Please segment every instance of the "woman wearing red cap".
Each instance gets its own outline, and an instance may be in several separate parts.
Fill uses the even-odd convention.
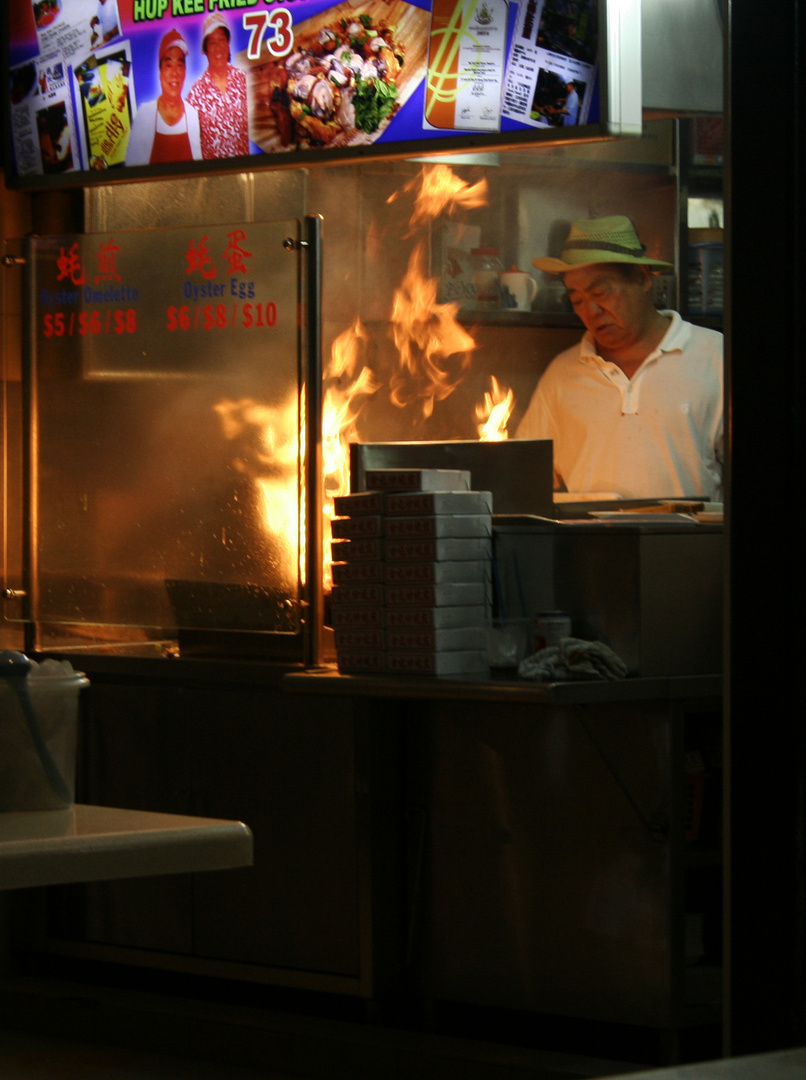
[[[230,29],[221,13],[215,12],[207,16],[203,25],[202,50],[207,58],[208,68],[191,89],[187,99],[198,111],[200,121],[203,158],[229,158],[249,155],[247,87],[245,74],[230,62]]]
[[[159,76],[161,92],[158,98],[139,107],[133,123],[126,154],[126,165],[156,164],[200,159],[202,155],[198,113],[193,106],[184,102],[181,96],[185,78],[185,65],[188,47],[178,30],[172,28],[162,39],[159,50]]]

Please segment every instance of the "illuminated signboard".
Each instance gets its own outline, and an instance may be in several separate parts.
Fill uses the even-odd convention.
[[[337,4],[312,0],[8,0],[6,117],[8,181],[23,186],[80,183],[199,171],[311,162],[376,154],[393,155],[514,145],[529,141],[641,134],[640,0],[345,0]]]

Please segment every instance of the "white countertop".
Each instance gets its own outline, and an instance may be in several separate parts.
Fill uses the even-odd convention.
[[[687,1065],[680,1065],[637,1072],[612,1077],[611,1080],[801,1080],[806,1073],[806,1048],[795,1048],[754,1055],[715,1060]]]
[[[234,868],[252,865],[252,832],[242,822],[83,805],[76,805],[70,809],[0,813],[0,890],[46,885]]]

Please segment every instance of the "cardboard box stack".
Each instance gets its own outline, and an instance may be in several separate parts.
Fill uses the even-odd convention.
[[[338,666],[341,672],[437,675],[485,674],[489,670],[487,635],[492,613],[491,557],[492,539],[492,493],[472,491],[467,470],[407,469],[367,469],[365,490],[336,498],[332,548],[333,564],[332,618]]]

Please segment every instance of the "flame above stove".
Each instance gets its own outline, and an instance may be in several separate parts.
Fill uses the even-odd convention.
[[[398,351],[399,367],[390,380],[390,401],[402,408],[416,400],[420,401],[423,415],[427,417],[432,414],[435,402],[446,399],[461,382],[470,364],[470,352],[476,347],[474,339],[455,319],[459,307],[457,303],[437,304],[437,282],[424,274],[424,245],[421,241],[414,248],[403,281],[395,292],[390,319],[391,332]]]
[[[370,364],[371,336],[358,317],[334,341],[328,363],[324,366],[322,434],[324,501],[324,588],[330,589],[330,529],[334,497],[349,491],[349,442],[360,441],[357,422],[362,411],[383,396],[398,409],[412,409],[422,418],[431,417],[437,404],[451,395],[466,379],[477,342],[457,318],[459,304],[438,302],[438,283],[426,273],[427,240],[421,237],[414,242],[404,277],[394,291],[388,325],[397,355],[393,369],[384,380]],[[259,487],[263,508],[263,528],[288,551],[289,564],[304,574],[304,505],[300,507],[298,455],[304,451],[306,435],[300,418],[305,416],[296,399],[283,408],[272,408],[251,400],[223,401],[216,405],[224,436],[239,448],[233,464],[253,478]],[[389,203],[410,195],[415,203],[408,221],[409,237],[443,215],[451,216],[487,204],[488,192],[486,179],[471,184],[459,179],[447,165],[427,165],[388,199]],[[513,407],[513,392],[493,379],[474,411],[479,440],[507,439],[506,426]],[[292,559],[290,537],[300,538]]]
[[[484,401],[475,407],[476,417],[478,422],[479,440],[484,441],[501,441],[508,438],[507,424],[514,405],[514,395],[512,390],[502,388],[495,377],[491,375],[491,390],[484,393]]]
[[[462,181],[446,164],[423,166],[422,171],[386,200],[391,203],[411,191],[415,191],[415,204],[409,223],[411,230],[434,221],[443,214],[450,216],[458,212],[485,206],[488,201],[488,185],[485,178],[473,184]]]

